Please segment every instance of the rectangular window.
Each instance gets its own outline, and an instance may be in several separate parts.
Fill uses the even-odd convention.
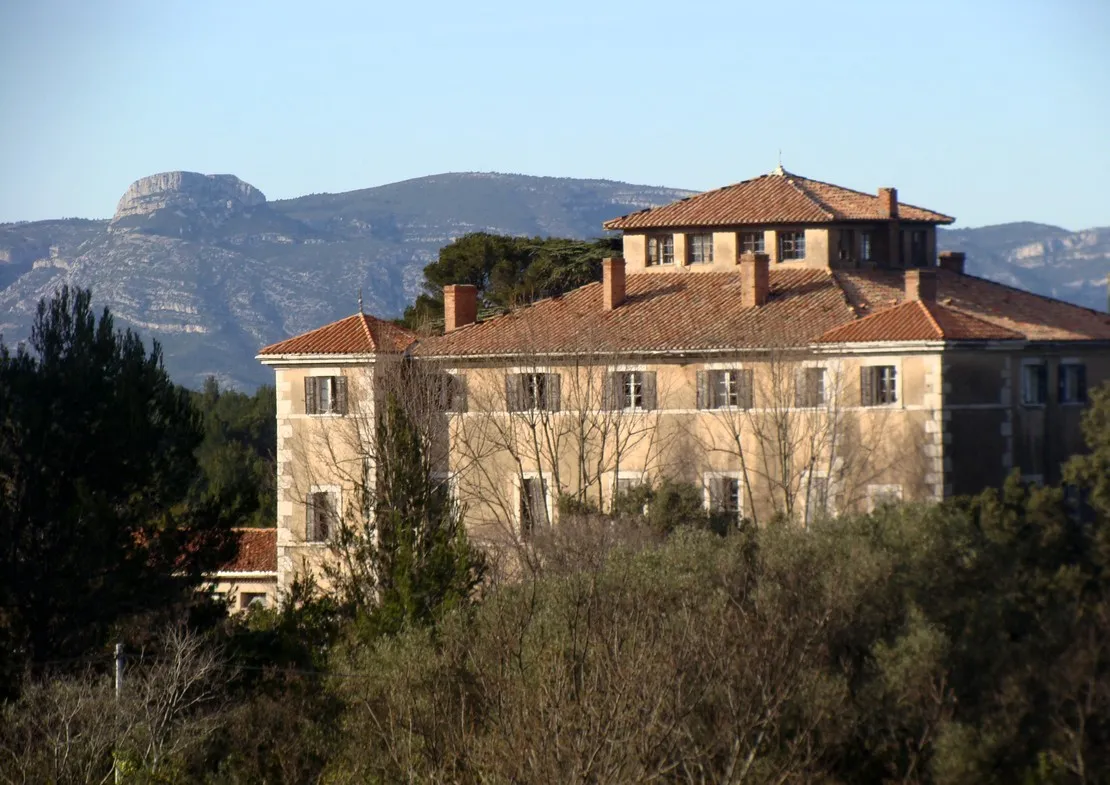
[[[871,232],[867,231],[860,232],[859,249],[859,261],[870,261],[872,258],[872,237]]]
[[[339,521],[339,508],[337,492],[329,490],[310,492],[307,501],[307,511],[305,541],[317,543],[327,542],[334,533]]]
[[[765,253],[765,237],[764,232],[760,231],[754,232],[740,232],[740,253]]]
[[[311,415],[345,415],[347,411],[347,379],[342,376],[311,376],[305,378],[305,413]]]
[[[674,240],[673,235],[660,235],[648,237],[648,259],[647,263],[649,266],[674,264]]]
[[[807,528],[830,516],[831,508],[829,494],[829,484],[827,476],[815,475],[806,477],[803,489],[805,493],[805,521]]]
[[[805,235],[804,231],[783,231],[779,233],[779,242],[780,260],[797,260],[804,259],[805,255]]]
[[[707,476],[706,488],[708,496],[708,506],[711,511],[729,513],[738,518],[742,516],[743,506],[742,485],[739,477],[721,475]]]
[[[861,369],[861,406],[872,406],[892,404],[897,403],[897,370],[895,366],[866,366]]]
[[[441,411],[450,412],[466,412],[466,388],[465,379],[462,375],[446,373],[441,373],[436,375],[434,382],[437,386],[436,392],[438,398],[437,402]]]
[[[1087,398],[1086,370],[1085,365],[1077,363],[1060,363],[1058,370],[1058,399],[1060,403],[1087,403]]]
[[[617,476],[615,487],[616,496],[619,497],[627,494],[643,484],[642,478],[639,475],[635,476]]]
[[[753,372],[749,369],[726,369],[722,370],[699,371],[697,375],[697,408],[702,409],[711,409],[730,408],[751,409],[753,404]]]
[[[264,593],[245,593],[240,593],[240,608],[244,610],[254,606],[265,608],[266,606],[267,595]]]
[[[656,408],[656,374],[652,371],[627,371],[610,374],[607,392],[607,407],[611,410],[652,410]]]
[[[868,485],[867,489],[868,507],[868,512],[872,512],[882,507],[886,506],[899,504],[902,500],[902,485],[892,484],[894,485]]]
[[[558,411],[560,404],[560,376],[556,373],[546,373],[528,372],[530,373],[511,374],[506,376],[506,397],[509,411]]]
[[[713,235],[710,233],[687,234],[687,251],[689,264],[710,264],[714,261],[713,250]]]
[[[799,375],[796,384],[796,407],[801,408],[823,406],[826,401],[826,376],[824,368],[805,368]]]
[[[523,478],[520,490],[520,499],[519,518],[522,536],[528,537],[541,527],[546,526],[549,521],[548,512],[548,492],[546,479],[537,476]]]
[[[855,248],[855,232],[851,229],[840,229],[838,237],[838,259],[841,261],[848,261],[852,259]]]
[[[1047,400],[1047,367],[1040,362],[1022,364],[1022,402],[1026,405],[1044,405]]]
[[[922,267],[926,266],[926,232],[923,230],[914,230],[910,232],[910,255],[911,265],[915,267]]]

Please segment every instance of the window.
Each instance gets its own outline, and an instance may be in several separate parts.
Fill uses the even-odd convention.
[[[509,411],[532,411],[537,410],[558,411],[560,403],[560,375],[555,373],[531,373],[511,374],[506,377],[506,395]]]
[[[312,415],[345,415],[347,411],[347,381],[345,377],[339,376],[311,376],[305,378],[305,413]]]
[[[831,512],[831,501],[829,495],[829,484],[827,476],[818,475],[805,476],[802,489],[805,496],[805,523],[807,528],[829,516]]]
[[[897,403],[897,370],[895,366],[869,366],[861,368],[861,406],[873,406]]]
[[[784,231],[779,233],[779,242],[780,260],[798,260],[805,258],[805,235],[804,231]]]
[[[748,369],[728,369],[722,370],[699,371],[697,375],[697,408],[702,409],[736,408],[749,409],[753,404],[753,372]]]
[[[882,507],[890,505],[898,505],[902,500],[902,485],[893,484],[891,485],[868,485],[867,491],[868,501],[868,511],[872,512]]]
[[[450,412],[465,412],[467,408],[465,377],[456,374],[442,373],[436,376],[434,382],[438,387],[438,404],[441,411]]]
[[[706,478],[706,489],[708,506],[711,511],[730,513],[738,519],[743,515],[743,501],[741,481],[739,477],[728,475],[711,475]]]
[[[674,263],[674,242],[673,235],[662,235],[658,236],[653,236],[648,238],[648,265],[670,265]]]
[[[709,264],[714,261],[713,250],[713,235],[710,233],[687,234],[687,251],[689,264]]]
[[[1047,397],[1047,370],[1042,361],[1025,362],[1022,367],[1022,402],[1026,405],[1042,405],[1046,403]]]
[[[644,484],[641,475],[637,473],[634,475],[618,475],[615,482],[615,493],[617,497],[624,496]]]
[[[267,604],[267,595],[264,593],[247,593],[245,592],[240,594],[240,608],[244,610],[254,606],[265,608]]]
[[[651,410],[656,408],[656,372],[642,371],[626,371],[610,374],[608,389],[608,408],[612,410]]]
[[[759,231],[755,232],[740,232],[740,249],[741,253],[765,253],[765,241],[764,232]]]
[[[799,375],[796,386],[796,407],[801,408],[823,406],[826,401],[826,381],[824,368],[805,368]]]
[[[872,258],[872,239],[871,232],[867,231],[861,231],[859,241],[859,261],[870,261]]]
[[[842,261],[847,261],[852,259],[855,246],[854,230],[850,229],[840,229],[838,237],[838,259]]]
[[[522,537],[530,536],[539,528],[545,526],[549,520],[548,493],[546,479],[539,476],[523,477],[520,492],[519,518]]]
[[[910,232],[910,255],[911,265],[915,267],[922,267],[926,266],[926,232],[923,230],[914,230]]]
[[[1062,362],[1058,369],[1058,399],[1060,403],[1085,403],[1087,399],[1086,372],[1085,365],[1072,362]]]
[[[338,492],[333,490],[319,490],[309,494],[307,501],[307,511],[305,541],[317,543],[327,542],[334,532],[339,522],[339,515]]]

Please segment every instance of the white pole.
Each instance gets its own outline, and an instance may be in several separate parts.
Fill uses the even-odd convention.
[[[118,712],[123,686],[124,662],[124,648],[122,643],[115,644],[115,696]],[[114,780],[117,784],[122,782],[122,773],[119,766],[118,751],[116,756],[114,756]]]

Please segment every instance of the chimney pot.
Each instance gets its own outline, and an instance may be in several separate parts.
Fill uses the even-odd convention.
[[[905,300],[913,301],[935,302],[937,297],[937,284],[936,273],[934,269],[919,269],[909,269],[905,273]]]
[[[965,253],[952,251],[942,251],[938,256],[938,267],[945,270],[959,274],[964,274],[966,257]]]
[[[624,302],[626,294],[626,269],[625,260],[621,257],[603,259],[602,263],[603,281],[603,310],[610,311],[616,309]]]
[[[892,187],[884,187],[878,189],[878,195],[880,206],[880,211],[883,217],[888,218],[898,218],[898,206],[897,189]]]
[[[475,323],[477,319],[477,288],[473,285],[465,284],[463,285],[450,285],[444,286],[444,295],[445,333],[449,333],[467,325]]]
[[[757,253],[748,251],[740,255],[741,288],[742,306],[746,308],[760,307],[766,304],[769,296],[769,256],[765,253]]]

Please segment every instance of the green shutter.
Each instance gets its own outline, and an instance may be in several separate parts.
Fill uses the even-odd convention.
[[[305,414],[317,414],[316,378],[309,376],[304,379],[305,401]]]

